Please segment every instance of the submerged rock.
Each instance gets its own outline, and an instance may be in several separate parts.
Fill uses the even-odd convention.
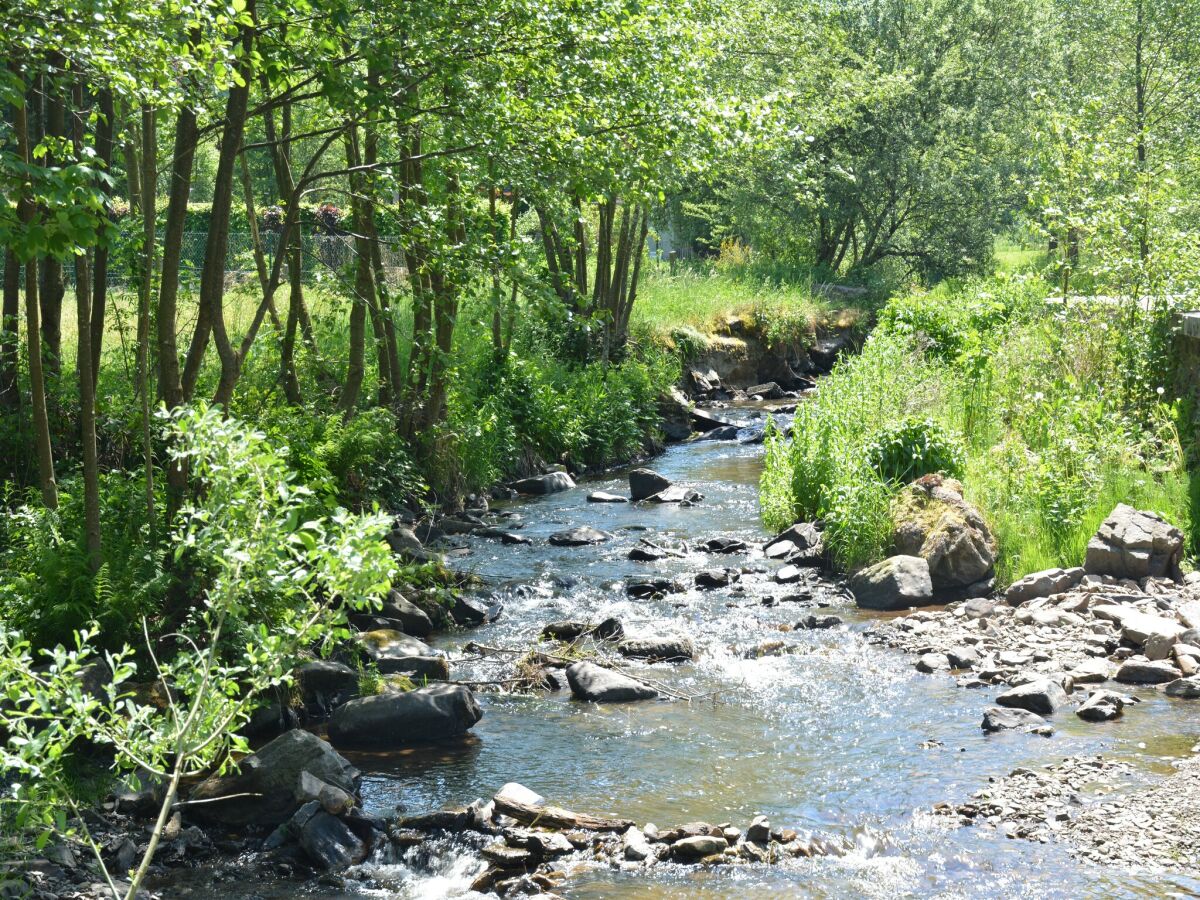
[[[631,597],[639,599],[649,599],[683,591],[683,586],[674,581],[666,578],[649,578],[629,581],[626,586],[626,593]]]
[[[627,657],[647,660],[653,662],[677,662],[695,659],[695,646],[690,640],[680,637],[665,637],[661,638],[622,640],[617,646],[618,652]]]
[[[983,731],[989,733],[1017,729],[1031,729],[1040,728],[1048,724],[1042,716],[1028,710],[1016,708],[988,707],[985,711],[981,725]]]
[[[342,748],[386,750],[463,735],[482,718],[482,711],[472,691],[463,685],[441,684],[406,692],[388,693],[351,701],[335,711],[329,726],[329,738],[334,745]]]
[[[900,610],[933,602],[933,590],[928,562],[922,556],[900,556],[892,557],[857,573],[851,578],[849,586],[858,606],[867,609],[886,611]]]
[[[573,695],[580,700],[592,702],[619,702],[654,699],[658,697],[657,690],[630,677],[587,661],[582,661],[573,664],[566,669],[567,678]]]
[[[593,503],[626,503],[630,500],[623,496],[603,491],[596,491],[588,494],[587,501]]]
[[[573,547],[592,545],[608,541],[612,537],[608,533],[586,526],[576,528],[554,533],[549,538],[549,543],[554,546]]]
[[[703,495],[692,489],[677,485],[672,485],[645,498],[646,502],[667,504],[672,503],[677,503],[691,505],[704,500]]]

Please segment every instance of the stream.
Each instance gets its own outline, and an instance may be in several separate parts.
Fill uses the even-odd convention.
[[[759,523],[757,493],[763,447],[735,442],[700,442],[674,446],[651,464],[656,471],[705,495],[700,505],[596,504],[584,499],[594,489],[628,494],[624,476],[589,481],[570,491],[501,506],[517,515],[532,545],[506,546],[485,539],[457,538],[454,546],[470,548],[453,565],[478,574],[505,599],[500,621],[434,641],[455,660],[468,642],[514,647],[528,645],[549,620],[619,618],[629,637],[686,634],[700,651],[694,664],[633,664],[631,671],[703,700],[603,705],[577,703],[566,691],[537,697],[479,693],[485,716],[465,741],[382,756],[346,754],[365,773],[363,794],[368,813],[409,815],[490,796],[505,782],[517,781],[566,808],[669,826],[697,820],[745,827],[756,814],[766,814],[774,825],[825,835],[848,848],[845,854],[761,866],[689,867],[666,863],[634,873],[566,860],[558,867],[572,874],[557,892],[568,898],[867,897],[1120,897],[1200,896],[1200,879],[1144,875],[1077,861],[1061,846],[1013,840],[987,827],[960,828],[928,812],[939,801],[962,802],[989,781],[1019,766],[1037,767],[1077,753],[1101,753],[1134,763],[1142,779],[1170,770],[1169,760],[1186,754],[1199,732],[1189,707],[1147,690],[1136,712],[1109,724],[1087,724],[1066,711],[1055,717],[1053,738],[1021,733],[982,734],[978,721],[997,689],[960,689],[949,676],[918,674],[910,657],[869,643],[863,634],[880,615],[861,612],[840,592],[814,590],[812,603],[763,603],[796,591],[774,582],[759,549],[768,536]],[[466,896],[483,863],[449,843],[412,849],[404,860],[366,864],[348,888],[314,886],[312,895],[330,897],[432,898]],[[750,569],[732,589],[685,592],[650,601],[627,598],[622,580],[649,575],[681,576],[720,565]],[[752,545],[750,554],[718,556],[699,552],[653,564],[629,561],[627,551],[645,536],[669,544],[735,536]],[[613,533],[609,542],[580,549],[548,546],[549,534],[582,524]],[[778,627],[813,613],[841,615],[842,627],[781,633]],[[796,646],[789,655],[746,659],[741,651],[775,638]],[[487,679],[496,670],[481,662],[455,661],[455,679]],[[292,896],[261,885],[250,896]]]

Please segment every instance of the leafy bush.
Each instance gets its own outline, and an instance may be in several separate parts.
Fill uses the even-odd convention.
[[[901,484],[906,484],[927,474],[940,473],[957,478],[961,476],[964,460],[961,444],[936,423],[929,419],[909,420],[885,428],[866,447],[867,464],[883,481]]]
[[[822,384],[816,398],[798,411],[791,446],[777,439],[769,445],[761,489],[764,522],[779,529],[800,518],[824,518],[836,562],[848,569],[887,554],[889,532],[881,512],[898,486],[931,470],[962,477],[968,499],[980,506],[994,528],[999,543],[998,578],[1002,584],[1035,569],[1080,563],[1088,539],[1118,501],[1159,511],[1184,528],[1189,524],[1187,472],[1175,423],[1180,413],[1150,385],[1167,383],[1156,314],[1107,306],[1056,308],[1041,302],[1042,289],[1024,279],[1002,277],[961,286],[956,296],[944,290],[901,297],[889,304],[860,356],[843,362]]]

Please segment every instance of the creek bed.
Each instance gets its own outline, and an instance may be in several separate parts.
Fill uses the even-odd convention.
[[[793,860],[779,865],[701,868],[664,864],[634,873],[593,865],[574,872],[558,892],[568,898],[821,897],[1156,897],[1172,891],[1197,896],[1200,880],[1139,874],[1077,861],[1061,845],[1012,840],[989,828],[960,828],[929,812],[936,802],[958,802],[1018,766],[1037,767],[1076,754],[1100,754],[1136,763],[1136,782],[1169,769],[1169,760],[1187,753],[1198,732],[1190,706],[1142,691],[1146,701],[1121,720],[1103,725],[1085,724],[1068,711],[1055,716],[1053,738],[1021,733],[983,735],[978,721],[997,689],[958,689],[951,677],[918,674],[911,658],[868,642],[863,634],[879,615],[862,613],[831,584],[813,595],[831,607],[762,601],[793,591],[770,580],[774,566],[756,550],[767,536],[759,523],[757,495],[763,447],[732,442],[703,442],[674,446],[652,464],[655,470],[706,495],[698,506],[587,503],[586,494],[597,489],[628,494],[624,477],[594,480],[562,494],[510,504],[532,545],[507,546],[480,538],[458,539],[471,552],[454,563],[501,587],[506,607],[500,621],[435,641],[455,657],[468,642],[525,647],[550,620],[619,618],[630,637],[686,634],[701,652],[694,664],[633,665],[630,670],[692,695],[718,694],[711,700],[604,705],[576,703],[567,692],[538,696],[479,695],[485,716],[465,741],[382,756],[350,756],[367,773],[362,791],[369,813],[410,815],[490,796],[505,782],[518,781],[563,807],[669,826],[687,821],[730,822],[744,828],[757,813],[775,824],[837,838],[850,850],[843,856]],[[419,851],[420,864],[367,865],[370,896],[404,898],[461,897],[483,866],[448,843]],[[622,580],[653,575],[689,577],[703,567],[757,567],[732,589],[684,592],[649,601],[627,598]],[[753,553],[722,556],[699,552],[650,564],[629,561],[625,554],[642,538],[695,545],[711,537],[738,537],[751,545]],[[613,533],[614,539],[595,546],[559,549],[545,542],[550,533],[583,524]],[[847,624],[830,630],[779,632],[811,612],[841,615]],[[741,650],[775,638],[796,646],[788,655],[745,659]],[[455,679],[488,678],[487,664],[456,661]],[[319,896],[364,896],[318,887]]]

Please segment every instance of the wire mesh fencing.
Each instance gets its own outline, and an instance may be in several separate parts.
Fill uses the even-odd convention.
[[[353,236],[344,234],[307,234],[301,236],[301,271],[304,282],[352,280],[357,254]],[[141,277],[140,236],[123,233],[110,246],[105,282],[111,287],[126,288],[137,286]],[[226,287],[258,280],[253,237],[250,233],[229,234],[225,271]],[[198,287],[203,269],[208,237],[208,232],[185,232],[181,246],[179,280],[181,288],[188,290]],[[389,287],[397,287],[406,275],[403,253],[393,238],[381,237],[379,245],[383,271]],[[281,234],[267,231],[259,234],[268,274],[272,271],[281,243]],[[284,245],[280,284],[287,284],[290,255]],[[68,262],[63,265],[64,282],[73,287],[76,267]]]

